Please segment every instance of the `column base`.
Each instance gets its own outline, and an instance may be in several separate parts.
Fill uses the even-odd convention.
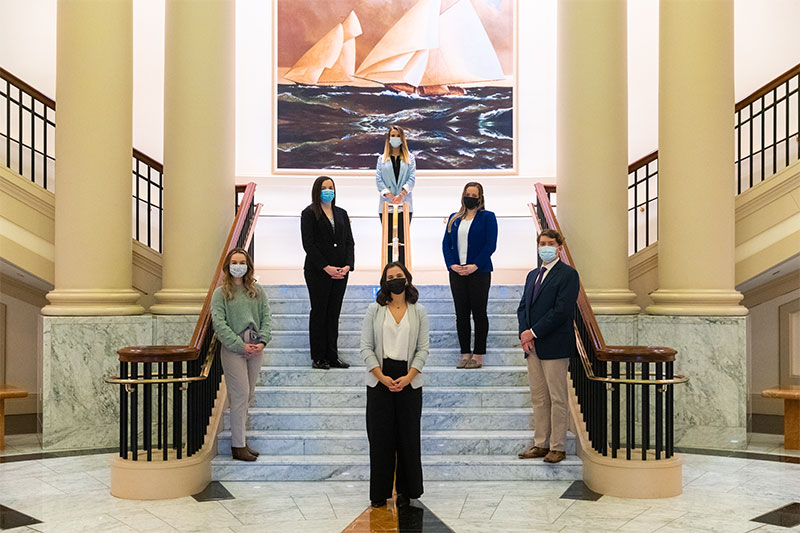
[[[645,313],[654,315],[706,316],[710,315],[737,316],[748,315],[748,309],[738,304],[744,296],[737,291],[717,290],[664,290],[660,289],[653,292],[650,296],[654,303],[646,308]]]
[[[641,310],[639,306],[634,303],[636,296],[634,292],[627,289],[587,289],[586,293],[591,305],[593,312],[598,315],[615,315],[638,314]]]
[[[208,293],[206,289],[162,289],[154,294],[157,303],[150,307],[150,312],[154,314],[167,315],[198,315],[201,311],[205,300]]]
[[[99,289],[57,289],[50,292],[45,296],[51,303],[42,309],[42,314],[48,316],[115,316],[138,315],[144,313],[144,308],[137,303],[142,294],[132,289],[105,290]]]

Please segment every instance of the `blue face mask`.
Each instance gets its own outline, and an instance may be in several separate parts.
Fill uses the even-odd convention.
[[[546,263],[553,261],[556,257],[556,251],[557,251],[556,247],[548,246],[541,246],[538,249],[539,258]]]
[[[333,201],[335,197],[335,190],[325,189],[321,191],[320,195],[322,202],[327,203],[329,203]]]

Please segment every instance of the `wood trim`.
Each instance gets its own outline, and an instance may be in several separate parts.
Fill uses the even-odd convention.
[[[189,361],[197,358],[200,350],[196,347],[188,346],[164,345],[162,346],[135,346],[123,348],[117,351],[120,362],[145,363],[151,363],[155,362],[160,363],[168,362]]]
[[[641,168],[650,162],[655,161],[658,157],[658,150],[653,152],[629,164],[628,169],[628,174],[630,174]]]
[[[602,361],[621,362],[638,362],[642,363],[653,362],[671,362],[675,360],[676,350],[670,348],[653,346],[606,346],[596,353],[597,359]]]
[[[403,252],[404,252],[406,268],[410,271],[412,271],[410,239],[410,222],[409,215],[410,211],[408,202],[404,202],[403,205],[404,218],[403,216],[404,235]]]
[[[382,202],[382,225],[381,256],[381,261],[380,270],[382,271],[388,262],[388,249],[387,245],[388,241],[388,229],[389,225],[388,206],[388,202]]]
[[[56,106],[56,102],[19,78],[0,66],[0,78],[1,78],[9,82],[27,94],[38,100],[55,110]]]
[[[158,172],[163,174],[163,164],[157,161],[151,157],[138,150],[134,148],[132,150],[132,157],[146,164],[151,167]]]

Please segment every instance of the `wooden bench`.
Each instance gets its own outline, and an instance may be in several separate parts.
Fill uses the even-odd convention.
[[[28,396],[28,392],[22,389],[9,385],[0,385],[0,450],[5,449],[5,399],[24,398]]]
[[[762,391],[762,396],[768,398],[784,399],[784,449],[800,450],[800,387],[796,388],[775,388]]]

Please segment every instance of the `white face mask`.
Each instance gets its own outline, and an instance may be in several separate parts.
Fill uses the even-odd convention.
[[[389,141],[391,146],[395,148],[396,148],[400,147],[402,143],[402,139],[399,137],[390,137]]]
[[[231,264],[229,267],[230,274],[235,278],[242,278],[247,272],[248,268],[246,264]]]

